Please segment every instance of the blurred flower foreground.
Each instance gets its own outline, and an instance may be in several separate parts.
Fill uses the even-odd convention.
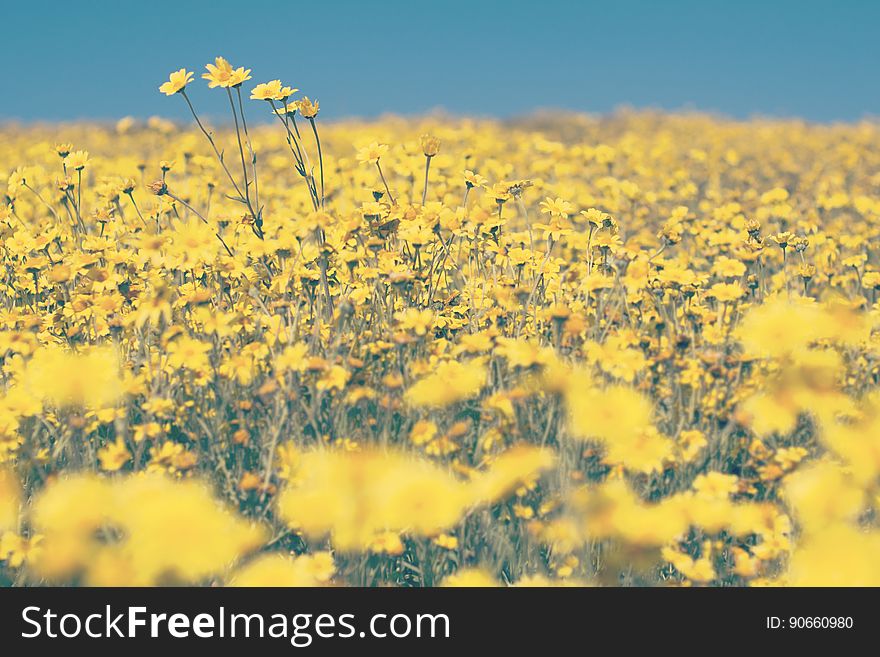
[[[276,80],[256,85],[249,71],[217,58],[200,80],[182,68],[160,90],[192,114],[190,124],[124,119],[115,126],[80,124],[0,127],[0,169],[8,180],[0,209],[0,359],[0,583],[7,585],[660,585],[681,586],[880,585],[880,338],[880,125],[869,123],[822,126],[793,121],[732,121],[699,115],[621,113],[602,118],[548,114],[515,121],[440,119],[322,122],[319,102]]]

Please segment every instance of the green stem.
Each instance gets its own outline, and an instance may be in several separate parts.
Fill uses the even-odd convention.
[[[396,204],[383,173],[380,165],[378,159],[376,161],[376,165],[378,169],[379,173],[387,194],[392,204]]]
[[[316,123],[313,117],[309,117],[309,121],[311,125],[315,139],[319,158],[320,180],[321,186],[320,205],[323,209],[325,194],[324,169],[321,144],[316,127]]]
[[[426,201],[427,192],[428,186],[428,178],[431,160],[431,156],[426,156],[426,162],[424,184],[422,200],[422,206],[424,206]]]
[[[213,138],[203,125],[198,117],[190,100],[184,90],[181,90],[180,93],[185,100],[198,126],[209,142],[213,149],[218,160],[240,198],[244,201],[244,196],[241,191],[239,186],[232,175],[225,163],[222,155],[217,147]]]

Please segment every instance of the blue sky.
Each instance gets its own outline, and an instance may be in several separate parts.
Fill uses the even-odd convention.
[[[279,78],[321,101],[322,117],[374,116],[387,112],[415,114],[441,108],[453,113],[486,116],[511,116],[544,107],[602,113],[621,105],[716,111],[742,118],[755,114],[802,117],[817,121],[852,120],[880,113],[880,2],[869,0],[664,1],[455,0],[289,1],[242,0],[238,2],[178,0],[48,2],[22,0],[4,5],[0,54],[4,63],[4,91],[0,97],[0,119],[53,120],[159,115],[185,119],[185,108],[179,98],[166,98],[156,90],[170,71],[184,66],[201,74],[204,64],[218,54],[253,69],[253,83]],[[191,95],[201,108],[221,112],[220,98],[199,79]]]

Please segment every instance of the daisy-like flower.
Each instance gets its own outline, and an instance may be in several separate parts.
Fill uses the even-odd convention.
[[[377,142],[371,142],[368,146],[358,149],[356,157],[359,162],[364,163],[375,163],[388,152],[389,148],[387,144],[381,144]]]
[[[240,87],[243,83],[251,78],[251,70],[240,67],[233,71],[229,81],[229,87],[232,88]]]
[[[216,57],[214,64],[207,64],[205,68],[209,71],[203,74],[202,78],[208,80],[209,88],[232,88],[240,86],[242,83],[250,79],[251,70],[241,67],[234,69],[230,63],[223,57]]]
[[[548,197],[540,203],[541,212],[552,216],[565,217],[569,216],[575,209],[571,203],[560,198],[552,198]]]
[[[250,98],[256,100],[266,100],[283,101],[299,90],[294,88],[283,86],[280,80],[276,79],[266,83],[258,84],[252,91]]]
[[[470,170],[465,170],[463,173],[465,183],[468,188],[480,187],[480,188],[484,187],[488,184],[488,180],[482,176]]]
[[[303,117],[308,119],[315,118],[319,111],[319,104],[317,100],[313,101],[307,97],[303,97],[298,103],[298,108],[300,113]]]
[[[169,76],[169,80],[160,85],[159,90],[167,96],[171,96],[182,91],[192,80],[194,74],[183,68],[173,72]]]
[[[64,160],[65,165],[69,168],[77,171],[81,171],[85,168],[89,161],[89,152],[82,150],[70,152]]]

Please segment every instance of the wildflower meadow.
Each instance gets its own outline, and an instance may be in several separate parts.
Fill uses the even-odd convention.
[[[513,119],[442,117],[323,120],[320,101],[278,80],[255,81],[250,70],[219,57],[200,70],[155,71],[155,93],[189,118],[9,125],[0,128],[0,260],[0,585],[159,586],[747,586],[880,585],[880,305],[880,126],[875,122],[820,124],[791,119],[737,120],[701,114],[630,110],[599,116],[545,111]]]

